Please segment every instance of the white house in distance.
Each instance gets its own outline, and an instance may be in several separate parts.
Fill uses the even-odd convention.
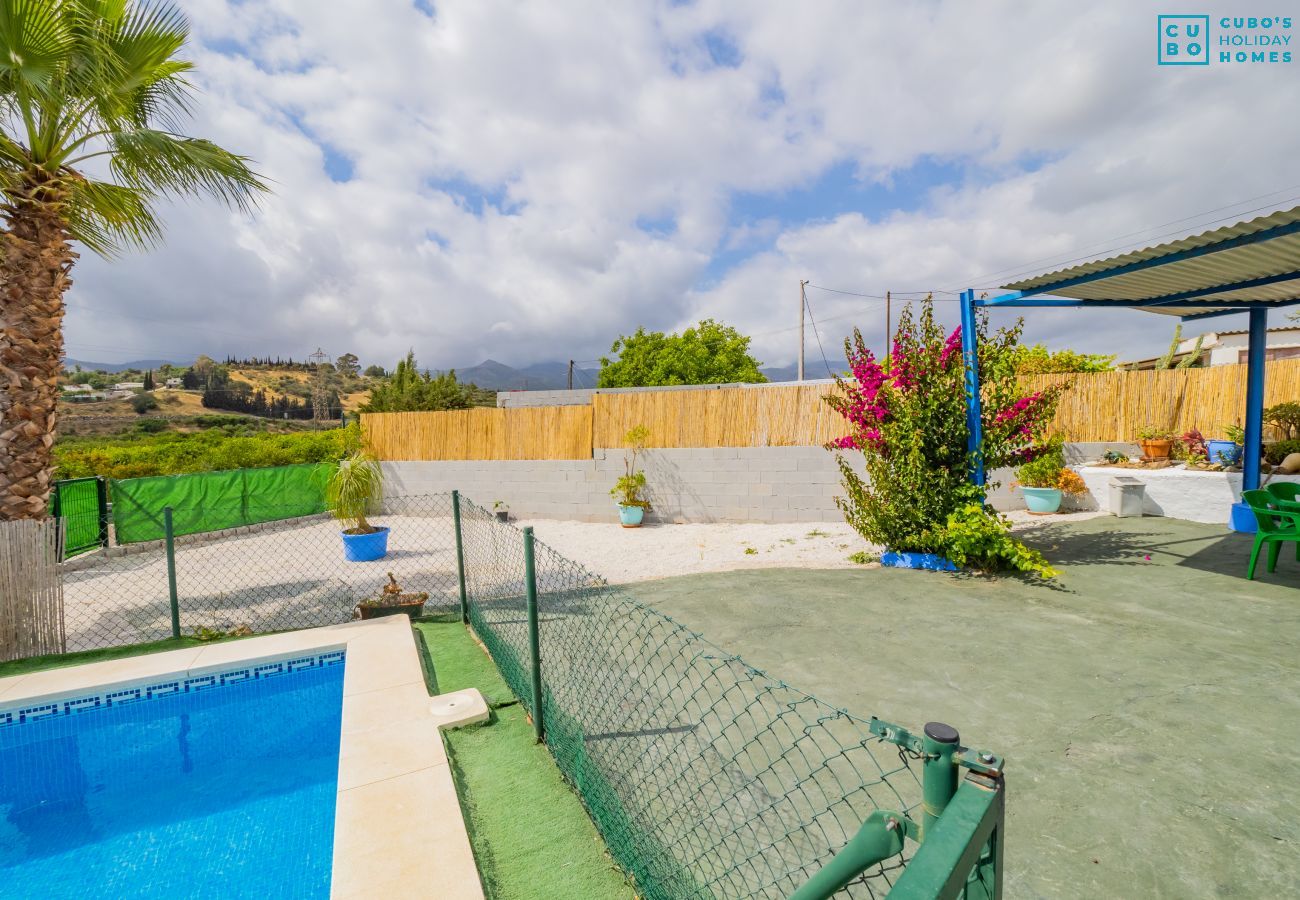
[[[1244,330],[1206,332],[1201,336],[1184,339],[1178,344],[1172,365],[1181,362],[1196,349],[1197,341],[1201,339],[1200,366],[1214,366],[1232,364],[1242,364],[1246,363],[1248,331]],[[1270,361],[1300,357],[1300,324],[1293,326],[1281,326],[1267,329],[1266,360]],[[1120,364],[1120,368],[1139,369],[1154,369],[1161,357],[1146,359]]]
[[[167,378],[165,382],[165,387],[169,389],[177,389],[182,387],[183,382],[181,378],[177,377]]]
[[[114,385],[112,390],[116,392],[127,391],[139,391],[144,389],[144,382],[121,382]]]

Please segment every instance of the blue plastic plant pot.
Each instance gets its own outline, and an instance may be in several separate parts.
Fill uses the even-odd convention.
[[[345,560],[353,562],[367,562],[381,559],[386,555],[389,532],[389,527],[380,527],[377,531],[366,534],[354,534],[342,533]]]
[[[1235,502],[1231,508],[1229,523],[1229,529],[1235,532],[1252,534],[1257,531],[1258,523],[1253,512],[1245,502]]]
[[[640,527],[644,516],[644,508],[640,506],[629,506],[619,505],[619,512],[621,525],[626,528]]]
[[[1062,490],[1055,488],[1021,486],[1028,511],[1035,514],[1047,514],[1056,513],[1060,507],[1063,495]]]
[[[881,557],[882,566],[909,569],[921,569],[935,571],[957,571],[957,566],[950,560],[937,554],[909,552],[886,551]]]
[[[1228,466],[1237,465],[1240,461],[1243,450],[1242,445],[1226,440],[1210,440],[1206,442],[1208,460],[1212,463]]]

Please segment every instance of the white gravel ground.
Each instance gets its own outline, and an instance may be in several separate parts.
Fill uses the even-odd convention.
[[[858,551],[880,552],[844,523],[748,524],[721,523],[648,525],[628,530],[613,522],[607,524],[544,519],[514,521],[519,527],[532,526],[538,539],[612,583],[626,583],[695,573],[782,567],[826,569],[857,567],[847,557]],[[1068,513],[1047,517],[1031,516],[1023,511],[1009,514],[1016,528],[1084,519],[1099,515],[1094,512]]]

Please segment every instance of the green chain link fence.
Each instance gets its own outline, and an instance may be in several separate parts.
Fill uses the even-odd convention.
[[[391,570],[405,590],[429,593],[424,614],[460,613],[482,640],[592,817],[612,855],[647,900],[691,898],[880,897],[996,897],[1000,895],[1001,761],[989,755],[914,737],[896,726],[852,715],[771,677],[479,507],[455,494],[388,498],[374,520],[391,528],[388,557],[370,564],[344,561],[337,521],[289,506],[244,501],[244,511],[262,524],[98,550],[60,563],[68,651],[144,642],[207,629],[217,632],[282,630],[348,622],[360,600],[377,594]],[[158,520],[203,517],[201,509],[150,510]]]
[[[799,896],[882,897],[904,876],[918,845],[901,837],[920,838],[923,805],[934,785],[919,773],[939,755],[881,722],[856,717],[767,675],[509,525],[500,523],[486,509],[458,501],[468,622],[490,652],[512,690],[529,711],[566,778],[577,790],[613,855],[645,898],[782,898],[792,896],[845,848],[877,809],[895,818],[876,821],[882,834],[899,828],[898,847],[885,858],[848,860],[848,877],[828,879],[829,888]],[[925,875],[937,870],[952,891],[937,890],[931,896],[996,897],[999,843],[972,834],[976,855],[967,861],[931,852]],[[943,806],[958,790],[954,735],[938,777],[952,788],[935,802]],[[988,821],[1000,823],[1000,782],[988,793]],[[987,781],[1000,776],[1000,762],[989,754],[981,775]],[[983,798],[963,783],[962,802],[977,807]],[[530,634],[530,576],[535,582],[535,631]]]
[[[358,601],[378,595],[391,570],[406,590],[429,593],[425,613],[452,613],[459,609],[451,498],[445,495],[387,499],[381,512],[382,522],[391,528],[388,558],[370,564],[344,561],[338,523],[328,512],[302,516],[299,505],[283,506],[261,500],[243,505],[243,513],[259,524],[185,536],[175,533],[170,554],[165,534],[164,508],[148,510],[163,526],[163,539],[98,549],[60,564],[68,652],[133,644],[200,632],[261,632],[305,628],[350,621]],[[173,508],[173,521],[202,519],[199,507]]]
[[[51,495],[50,515],[64,520],[63,554],[66,558],[109,544],[107,485],[102,478],[90,477],[56,481]]]

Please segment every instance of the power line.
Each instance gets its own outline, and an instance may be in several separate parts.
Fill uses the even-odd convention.
[[[810,303],[805,296],[804,301],[817,344],[825,366],[829,376],[834,377],[834,374],[830,366],[824,351]]]

